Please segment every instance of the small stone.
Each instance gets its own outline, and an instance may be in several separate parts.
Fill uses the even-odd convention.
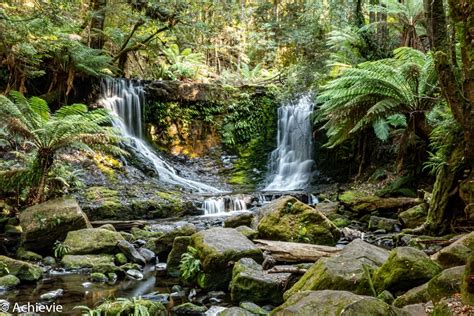
[[[43,259],[42,261],[44,265],[51,266],[56,264],[56,262],[55,258],[51,257],[52,256],[48,256],[44,258]]]
[[[55,300],[61,296],[63,295],[64,291],[63,289],[59,289],[57,290],[45,293],[40,296],[40,299],[44,301],[51,301]]]
[[[190,303],[186,303],[179,305],[172,308],[172,311],[174,315],[185,315],[200,316],[205,314],[207,310],[208,309],[204,306],[200,306]]]
[[[133,279],[138,280],[142,280],[144,277],[143,273],[140,272],[140,271],[133,269],[131,269],[126,271],[127,276],[131,277]]]
[[[130,261],[143,265],[145,265],[146,261],[144,257],[138,252],[132,244],[125,240],[122,240],[117,243],[117,247],[121,250]]]
[[[116,254],[115,255],[115,262],[119,265],[123,265],[127,263],[128,261],[128,260],[124,253],[118,253]]]
[[[146,248],[143,247],[138,249],[139,254],[144,258],[147,263],[151,263],[151,262],[155,261],[156,257],[155,253],[152,251]]]
[[[90,280],[93,282],[107,282],[108,279],[107,276],[102,273],[97,272],[90,274]]]

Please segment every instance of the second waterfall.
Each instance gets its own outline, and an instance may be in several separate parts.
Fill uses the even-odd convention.
[[[310,116],[313,110],[313,104],[310,95],[304,95],[295,103],[281,106],[278,110],[278,124],[277,147],[271,154],[268,167],[269,171],[268,184],[263,191],[288,191],[305,189],[311,181],[312,173],[312,168],[314,164],[312,157],[312,146],[311,123]]]
[[[142,108],[144,99],[144,92],[143,88],[139,83],[122,79],[109,79],[103,81],[101,87],[101,96],[99,103],[105,108],[109,109],[115,116],[113,122],[115,127],[119,130],[121,135],[128,143],[137,155],[142,156],[158,174],[161,181],[199,192],[216,193],[221,191],[216,188],[200,182],[181,177],[176,173],[175,169],[149,147],[142,138],[143,126]]]

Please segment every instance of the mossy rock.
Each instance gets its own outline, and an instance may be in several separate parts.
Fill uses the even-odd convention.
[[[187,247],[191,244],[191,236],[179,236],[174,239],[173,245],[172,249],[167,258],[167,272],[169,276],[176,277],[180,277],[180,271],[179,264],[180,266],[181,256],[187,251]]]
[[[381,300],[373,297],[359,295],[346,291],[323,290],[321,291],[304,291],[296,293],[288,298],[286,302],[272,311],[269,315],[276,316],[286,316],[290,315],[299,316],[329,315],[340,316],[356,316],[367,315],[376,316],[399,315],[408,316],[410,315],[393,306],[387,304]]]
[[[96,255],[66,255],[62,258],[61,262],[65,268],[70,269],[89,268],[93,268],[99,265],[107,265],[114,266],[114,256],[105,254]]]
[[[85,228],[90,228],[92,227],[86,215],[82,211],[76,200],[73,198],[64,197],[66,198],[55,199],[27,208],[20,213],[20,222],[23,232],[21,240],[22,245],[26,250],[30,250],[42,254],[51,254],[53,245],[56,240],[63,241],[69,231],[73,231]]]
[[[463,275],[462,277],[461,292],[462,301],[464,304],[474,306],[474,255],[471,255],[467,260]]]
[[[256,239],[258,236],[258,232],[255,230],[254,230],[247,226],[241,226],[234,228],[241,233],[246,237],[251,240]]]
[[[19,247],[17,250],[16,255],[19,259],[27,261],[41,261],[43,257],[40,255],[34,252],[26,250],[22,247]]]
[[[474,232],[472,232],[466,235],[465,235],[450,245],[442,249],[430,257],[435,261],[439,263],[444,268],[448,268],[462,265],[466,264],[467,260],[470,255],[474,253]]]
[[[10,274],[15,276],[23,281],[37,281],[42,277],[43,273],[41,268],[33,264],[19,260],[17,260],[4,256],[0,256],[0,267],[4,267],[4,269],[0,269],[0,276]]]
[[[83,229],[69,232],[64,242],[70,249],[68,254],[77,254],[75,255],[86,254],[111,253],[118,252],[116,246],[118,242],[124,239],[120,233],[100,228],[91,228],[87,229]]]
[[[464,272],[465,268],[464,266],[459,266],[444,270],[439,274],[430,280],[427,287],[429,298],[434,302],[440,301],[442,298],[451,296],[452,294],[459,293],[461,289],[461,285]]]
[[[240,226],[250,226],[254,215],[253,214],[252,212],[245,212],[247,213],[243,213],[230,216],[224,220],[224,227],[229,228],[236,228]]]
[[[161,236],[156,239],[155,246],[153,251],[159,256],[168,255],[172,248],[175,238],[181,236],[190,236],[194,234],[197,230],[194,224],[188,223],[178,226],[174,229],[170,231],[165,233]]]
[[[322,258],[312,265],[299,281],[292,286],[284,295],[285,300],[299,291],[316,290],[343,290],[366,295],[372,294],[369,284],[369,278],[364,268],[365,265],[371,271],[379,267],[387,260],[389,253],[385,250],[357,239],[352,242],[343,249],[339,256]]]
[[[393,293],[397,293],[405,291],[422,284],[428,281],[439,273],[441,272],[441,267],[433,261],[423,252],[417,249],[409,247],[400,247],[392,250],[388,259],[380,268],[375,271],[373,279],[375,288],[380,292],[384,290],[388,290]]]
[[[139,239],[147,241],[153,238],[157,239],[158,238],[162,236],[163,236],[163,232],[159,232],[151,231],[143,229],[137,228],[138,227],[134,227],[131,229],[131,233],[135,239]]]
[[[183,304],[176,306],[172,308],[172,311],[174,315],[192,315],[196,316],[201,315],[205,315],[206,311],[207,311],[207,307],[193,304],[193,303],[188,302]]]
[[[370,216],[369,223],[369,230],[375,231],[376,230],[382,229],[386,231],[387,232],[399,231],[399,228],[400,224],[398,220],[394,219],[376,216]]]
[[[202,265],[202,276],[199,282],[200,286],[208,290],[216,290],[227,289],[228,285],[231,280],[232,274],[232,264],[245,257],[251,258],[258,262],[263,261],[263,256],[261,250],[255,246],[252,242],[236,230],[231,228],[214,228],[201,231],[192,235],[192,240],[191,245],[198,251],[198,255]]]
[[[270,313],[264,309],[256,304],[252,302],[242,302],[238,305],[242,308],[250,312],[255,315],[267,315]]]
[[[98,272],[95,272],[90,275],[90,280],[93,282],[99,282],[99,283],[103,282],[107,282],[108,279],[106,275],[102,273]]]
[[[319,211],[299,201],[295,198],[290,196],[285,196],[270,203],[262,208],[263,216],[258,223],[257,229],[259,233],[259,237],[263,239],[297,242],[320,244],[321,245],[335,245],[340,237],[340,231],[336,226]]]
[[[361,216],[377,211],[385,211],[383,212],[404,210],[419,204],[423,203],[423,200],[418,198],[404,197],[394,197],[384,198],[372,195],[369,195],[363,192],[351,190],[350,191],[346,191],[339,195],[339,200],[345,207]]]
[[[122,265],[127,263],[128,261],[128,260],[124,253],[118,253],[116,254],[115,255],[115,261],[118,265]]]
[[[167,316],[168,314],[166,309],[161,303],[143,299],[138,298],[127,299],[127,300],[107,302],[103,303],[96,308],[103,315],[112,316],[131,315],[140,314],[138,311],[138,306],[145,309],[148,313],[148,315],[159,316]]]
[[[415,188],[414,183],[416,183],[415,179],[411,176],[400,176],[388,184],[382,189],[376,192],[376,195],[382,197],[395,197],[400,196],[413,197],[417,196]]]
[[[229,307],[231,308],[226,308],[226,309],[218,313],[217,312],[217,316],[255,316],[256,314],[239,307]]]
[[[407,210],[400,213],[398,217],[404,228],[415,228],[422,225],[425,221],[427,216],[428,210],[428,204],[424,203],[422,203]]]
[[[20,279],[14,275],[9,274],[2,277],[0,277],[0,290],[10,289],[15,287],[20,284]]]
[[[408,305],[416,304],[419,303],[423,303],[429,301],[428,287],[428,283],[426,283],[411,289],[402,295],[398,296],[393,303],[394,306],[398,307],[402,307]]]
[[[274,274],[270,274],[263,271],[262,267],[252,259],[248,258],[241,258],[234,266],[232,273],[232,280],[229,287],[232,301],[236,302],[249,301],[260,304],[268,304],[277,305],[283,303],[283,285],[290,276],[290,273]]]

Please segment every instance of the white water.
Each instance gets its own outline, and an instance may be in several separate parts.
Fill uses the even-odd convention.
[[[142,111],[142,106],[144,99],[144,91],[140,84],[122,79],[111,80],[109,79],[103,81],[101,85],[101,97],[98,102],[104,107],[112,111],[116,116],[113,121],[113,125],[119,130],[121,134],[129,143],[135,151],[143,157],[158,174],[161,181],[190,189],[194,191],[212,193],[217,193],[221,191],[213,187],[200,182],[183,178],[178,175],[172,166],[151,149],[142,139],[143,134]]]
[[[240,211],[246,211],[247,207],[246,203],[242,197],[236,196],[228,196],[224,197],[214,197],[206,199],[203,203],[202,208],[204,212],[204,215],[215,215],[224,214],[229,212]]]
[[[281,106],[278,110],[278,124],[277,147],[271,154],[268,167],[269,169],[269,184],[265,187],[264,191],[288,191],[305,189],[311,181],[312,169],[314,162],[311,157],[312,145],[311,125],[310,116],[313,110],[313,104],[309,95],[305,95],[300,98],[297,103]]]

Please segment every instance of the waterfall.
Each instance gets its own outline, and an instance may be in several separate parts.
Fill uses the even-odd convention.
[[[277,147],[271,154],[268,166],[269,171],[268,184],[263,191],[288,191],[305,189],[311,181],[312,169],[314,162],[311,157],[312,145],[312,141],[310,115],[313,109],[313,104],[309,95],[304,95],[299,99],[297,103],[284,105],[278,109],[278,124]]]
[[[119,131],[121,135],[128,143],[135,152],[146,160],[154,170],[158,173],[160,181],[183,187],[200,192],[217,193],[221,191],[209,185],[180,177],[176,172],[174,168],[149,147],[143,139],[143,121],[142,110],[144,102],[144,89],[139,83],[122,79],[106,79],[101,84],[101,96],[98,102],[105,108],[109,109],[114,115],[113,124]]]
[[[219,215],[224,214],[230,212],[243,211],[247,211],[247,205],[243,198],[239,196],[227,196],[225,197],[214,197],[206,199],[203,203],[202,208],[204,212],[204,215]]]

